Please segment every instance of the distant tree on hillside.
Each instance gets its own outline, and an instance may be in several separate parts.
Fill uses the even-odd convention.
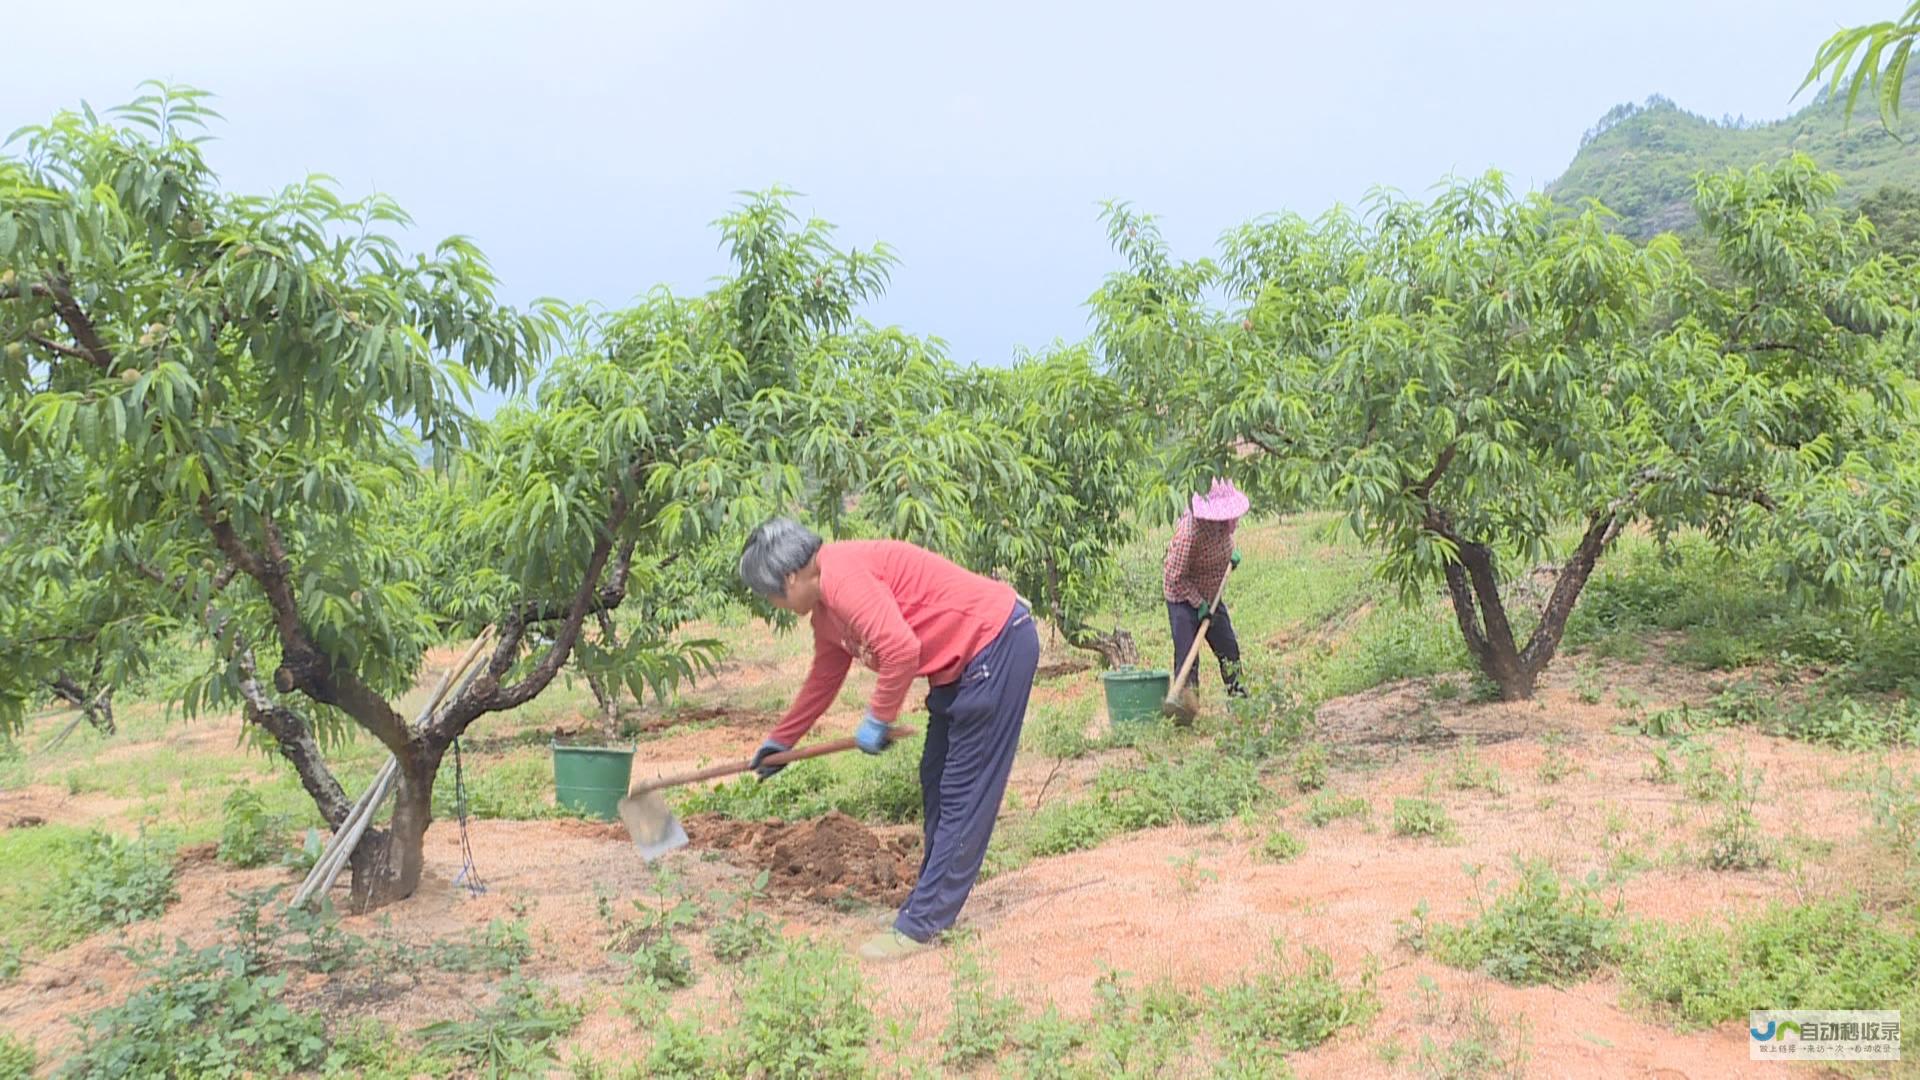
[[[1861,200],[1857,210],[1874,225],[1877,248],[1900,259],[1920,255],[1920,189],[1904,186],[1884,185]]]

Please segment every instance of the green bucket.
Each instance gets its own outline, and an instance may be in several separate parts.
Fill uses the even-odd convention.
[[[1115,726],[1153,721],[1160,718],[1162,706],[1168,694],[1171,678],[1169,671],[1124,669],[1101,673],[1110,722]]]
[[[555,743],[552,747],[557,804],[607,820],[618,818],[618,801],[627,794],[631,778],[634,748],[572,747]]]

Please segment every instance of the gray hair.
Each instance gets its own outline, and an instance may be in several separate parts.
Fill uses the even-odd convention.
[[[756,528],[747,540],[739,565],[740,575],[749,588],[762,597],[784,598],[788,576],[806,567],[815,557],[824,543],[821,537],[792,519],[779,517],[767,521]]]

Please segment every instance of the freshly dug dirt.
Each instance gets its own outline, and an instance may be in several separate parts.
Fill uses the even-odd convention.
[[[916,880],[921,847],[918,831],[906,826],[876,830],[836,810],[815,820],[746,822],[715,815],[696,815],[683,822],[693,846],[731,851],[736,859],[770,871],[768,889],[775,894],[823,902],[856,899],[896,905],[906,898]]]

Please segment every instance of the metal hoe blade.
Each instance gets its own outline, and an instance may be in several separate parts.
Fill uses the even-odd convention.
[[[657,790],[621,799],[618,804],[618,812],[643,860],[650,862],[689,843],[688,836]]]

